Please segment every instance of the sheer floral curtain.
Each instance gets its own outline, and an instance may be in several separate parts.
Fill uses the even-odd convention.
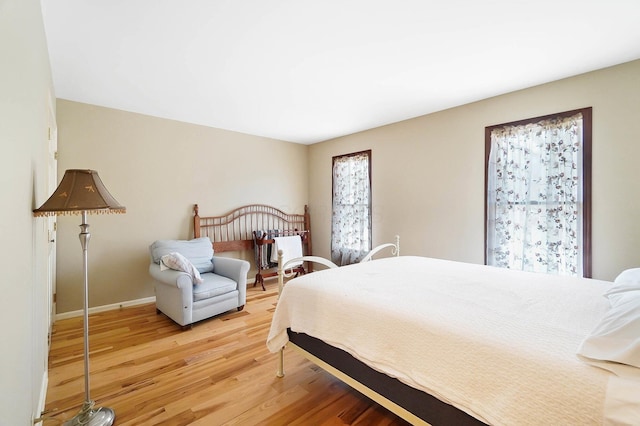
[[[524,125],[499,127],[492,130],[487,179],[487,264],[496,266],[528,271],[577,276],[583,276],[582,212],[583,207],[582,174],[583,127],[582,113],[568,117],[561,117]]]
[[[365,151],[333,158],[333,193],[331,253],[332,261],[338,265],[345,265],[357,262],[371,250],[371,199],[370,176],[370,161],[371,151]]]

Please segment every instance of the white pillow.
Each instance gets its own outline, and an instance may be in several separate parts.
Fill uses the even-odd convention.
[[[621,297],[610,298],[612,306],[598,325],[582,343],[578,350],[578,354],[595,360],[610,361],[624,364],[640,368],[640,291],[631,291],[626,293]]]
[[[630,282],[634,282],[640,285],[640,268],[632,268],[623,271],[618,275],[614,281],[615,283]]]
[[[635,268],[633,269],[628,269],[619,274],[614,281],[615,284],[606,292],[604,294],[609,300],[612,305],[618,302],[622,298],[626,297],[629,292],[640,292],[640,268]],[[632,294],[630,297],[634,297]]]
[[[176,252],[172,252],[161,257],[161,266],[164,265],[169,268],[172,269],[185,272],[191,276],[194,284],[199,284],[203,282],[199,272],[192,263],[181,254]]]

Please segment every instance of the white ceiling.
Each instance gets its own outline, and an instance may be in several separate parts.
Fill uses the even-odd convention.
[[[65,99],[305,144],[321,141],[616,64],[640,58],[640,0],[385,0],[41,0],[57,98]]]

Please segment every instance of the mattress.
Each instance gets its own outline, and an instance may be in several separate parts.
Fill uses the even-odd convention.
[[[608,385],[615,374],[584,362],[575,355],[577,348],[606,312],[610,305],[602,295],[613,284],[605,281],[520,272],[486,266],[411,256],[401,256],[315,272],[289,281],[284,288],[275,311],[267,343],[269,350],[275,353],[288,342],[287,329],[314,337],[345,351],[372,368],[450,404],[486,423],[496,425],[555,424],[585,425],[611,423],[607,406],[616,387]],[[626,384],[640,393],[639,383],[632,381]]]

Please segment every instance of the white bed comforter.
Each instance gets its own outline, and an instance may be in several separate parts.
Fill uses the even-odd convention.
[[[492,425],[597,425],[610,423],[605,419],[605,403],[610,372],[588,365],[577,358],[576,351],[582,340],[596,325],[608,308],[608,302],[602,295],[612,284],[608,282],[520,272],[484,266],[419,257],[401,256],[307,274],[286,284],[276,308],[267,342],[269,350],[275,353],[288,342],[286,328],[313,336],[346,351],[375,369],[397,378],[408,385],[425,391]]]

